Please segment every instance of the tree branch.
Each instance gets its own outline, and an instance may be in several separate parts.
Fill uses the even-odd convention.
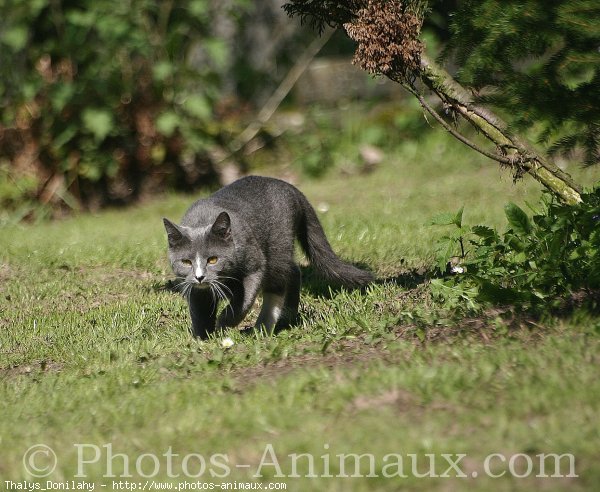
[[[487,151],[465,137],[449,125],[436,110],[429,105],[418,91],[407,84],[403,84],[403,87],[410,92],[416,97],[423,108],[428,112],[450,133],[457,139],[476,151],[483,155],[500,163],[513,166],[515,162],[513,159],[506,157]]]
[[[444,69],[438,66],[423,55],[421,61],[421,70],[418,75],[423,83],[429,88],[443,101],[447,103],[498,147],[511,149],[521,157],[512,161],[523,165],[531,175],[549,189],[561,197],[566,203],[572,204],[581,202],[581,189],[572,179],[569,175],[547,160],[528,142],[523,139],[513,135],[508,130],[508,125],[499,117],[487,109],[478,107],[474,104],[470,93],[450,76]]]
[[[307,68],[310,63],[331,37],[334,31],[333,29],[326,29],[321,36],[315,39],[306,49],[259,112],[257,116],[233,142],[231,146],[231,151],[233,155],[242,149],[250,142],[273,115],[283,100],[290,91]]]

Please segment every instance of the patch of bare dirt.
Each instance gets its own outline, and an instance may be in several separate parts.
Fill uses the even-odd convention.
[[[296,370],[306,368],[318,368],[333,369],[345,367],[355,368],[375,359],[383,362],[393,363],[393,359],[399,357],[399,354],[395,354],[375,345],[369,345],[358,339],[335,342],[330,346],[326,352],[315,352],[292,356],[250,367],[235,369],[230,373],[236,385],[242,388],[252,385],[260,380],[282,377]]]
[[[378,408],[384,406],[392,406],[401,408],[414,406],[416,404],[414,396],[409,392],[395,388],[376,395],[360,395],[353,400],[350,404],[351,407],[357,410],[365,410],[373,408]]]
[[[50,360],[43,360],[41,361],[35,361],[27,364],[23,364],[11,367],[0,369],[0,379],[6,379],[21,376],[28,376],[43,373],[50,373],[62,371],[64,364]]]
[[[309,368],[322,368],[334,370],[358,370],[370,362],[376,360],[384,364],[396,364],[407,359],[410,351],[388,351],[386,339],[367,343],[363,336],[357,338],[333,342],[325,351],[319,351],[312,347],[307,347],[307,353],[291,356],[250,367],[237,368],[228,373],[232,377],[236,389],[242,390],[262,380],[283,377],[298,369]],[[418,349],[429,344],[446,343],[468,339],[475,343],[492,344],[501,339],[511,338],[526,343],[537,345],[553,328],[544,325],[532,319],[520,316],[506,317],[506,313],[491,311],[479,317],[466,318],[450,325],[420,327],[413,325],[398,325],[391,330],[392,339],[410,342]],[[375,400],[376,404],[385,404],[389,399],[400,405],[410,402],[405,394],[386,394]],[[357,409],[365,405],[367,400],[358,400],[354,405]],[[501,314],[505,317],[499,320]]]
[[[418,344],[435,343],[450,343],[455,340],[468,338],[476,342],[488,344],[500,339],[510,338],[533,343],[538,342],[554,328],[533,317],[508,313],[504,311],[491,309],[480,316],[473,316],[455,320],[447,324],[427,326],[419,326],[412,324],[397,326],[394,330],[398,339],[411,340]]]
[[[13,277],[14,273],[13,268],[7,263],[0,263],[0,282],[4,282],[9,280]]]
[[[156,275],[150,272],[143,270],[131,270],[111,267],[107,268],[100,266],[87,267],[83,266],[72,268],[65,264],[61,269],[70,271],[73,270],[78,274],[92,277],[100,282],[112,282],[123,278],[143,280],[146,281],[155,279]]]
[[[410,360],[410,352],[395,352],[387,350],[384,343],[370,345],[359,339],[353,339],[331,344],[329,352],[324,354],[314,353],[294,356],[252,367],[235,369],[227,373],[233,380],[232,391],[241,393],[264,381],[274,381],[304,369],[323,369],[333,372],[334,381],[341,381],[350,376],[369,370],[369,363],[375,362],[391,366]],[[393,388],[378,394],[362,394],[355,397],[348,403],[344,413],[352,414],[358,412],[376,410],[387,407],[404,414],[409,413],[417,416],[423,411],[453,411],[458,410],[455,405],[442,401],[423,402],[418,396],[400,388]]]

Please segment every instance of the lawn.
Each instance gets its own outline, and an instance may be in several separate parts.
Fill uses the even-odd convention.
[[[369,266],[381,280],[363,292],[326,289],[306,270],[307,282],[302,292],[300,325],[272,337],[233,330],[206,342],[193,340],[187,330],[189,319],[183,299],[164,287],[170,277],[162,216],[178,220],[194,197],[164,196],[133,208],[81,215],[51,223],[5,226],[0,235],[0,489],[51,482],[75,486],[87,482],[110,487],[157,486],[233,483],[286,484],[288,490],[594,490],[600,482],[600,381],[599,376],[600,320],[578,310],[562,318],[505,320],[495,315],[454,321],[442,303],[427,295],[427,275],[433,265],[435,237],[441,233],[426,224],[433,214],[465,207],[465,222],[503,226],[503,206],[507,201],[536,203],[539,187],[529,178],[514,185],[510,176],[439,132],[427,131],[419,138],[399,142],[378,167],[367,173],[332,170],[320,180],[301,179],[298,185],[316,207],[334,249],[344,258]],[[53,455],[26,451],[39,443],[52,448],[57,466],[48,477],[41,477],[53,463]],[[576,171],[579,181],[590,185],[600,177],[598,170]],[[557,471],[552,458],[540,463],[539,454],[573,455],[561,458]],[[221,347],[223,335],[235,340],[232,348]],[[255,308],[244,325],[250,326],[257,313]]]

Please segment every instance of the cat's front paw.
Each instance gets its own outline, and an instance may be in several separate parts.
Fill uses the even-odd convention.
[[[233,316],[230,314],[228,314],[222,313],[217,320],[216,324],[216,328],[217,330],[236,326],[235,320]]]
[[[208,339],[209,331],[204,327],[200,327],[192,325],[188,326],[188,330],[192,336],[196,338],[201,340],[205,340]]]

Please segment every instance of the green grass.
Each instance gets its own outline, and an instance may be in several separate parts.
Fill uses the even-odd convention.
[[[108,485],[105,443],[129,457],[132,480],[137,483],[136,458],[154,452],[161,461],[156,480],[175,483],[182,479],[169,477],[164,454],[172,449],[174,473],[182,472],[183,456],[196,452],[208,461],[202,481],[286,481],[289,490],[567,490],[593,490],[600,481],[600,452],[598,355],[600,348],[600,320],[578,312],[568,318],[508,323],[493,316],[448,323],[446,310],[428,295],[426,286],[406,287],[413,270],[432,266],[437,229],[425,225],[432,215],[465,206],[465,222],[502,226],[505,201],[536,203],[540,189],[529,179],[515,185],[492,164],[438,133],[427,132],[419,140],[402,142],[373,173],[342,176],[334,169],[321,181],[302,180],[300,187],[315,205],[328,204],[328,212],[319,214],[334,248],[343,257],[369,265],[386,282],[372,286],[365,292],[332,292],[326,296],[309,284],[302,290],[302,325],[272,337],[228,331],[236,344],[228,350],[220,347],[220,338],[200,343],[187,335],[188,315],[182,298],[160,288],[169,277],[162,215],[178,220],[193,197],[170,196],[139,207],[32,226],[5,226],[0,237],[0,490],[7,480],[34,480],[23,467],[23,452],[39,442],[54,449],[59,463],[49,480],[73,480],[78,462],[76,443],[96,445],[103,454],[99,462],[83,466],[89,481]],[[336,454],[373,453],[376,473],[381,476],[387,453],[403,454],[407,478],[277,478],[273,466],[262,467],[264,478],[253,478],[268,443],[274,447],[284,475],[292,474],[290,454],[309,453],[315,457],[315,474],[325,475],[322,454],[331,459],[330,474],[340,475]],[[540,453],[573,453],[579,478],[488,478],[483,473],[484,458],[493,453],[535,456]],[[409,454],[417,454],[420,472],[427,470],[427,454],[435,454],[437,473],[449,468],[440,453],[467,454],[460,465],[470,478],[417,478],[411,475]],[[227,455],[231,472],[226,478],[212,477],[209,457],[215,453]],[[578,179],[590,185],[598,176],[598,171],[580,171]],[[111,462],[114,475],[124,475],[123,457]],[[199,471],[199,457],[188,460],[190,474]],[[152,461],[142,458],[142,472],[152,473]],[[298,468],[299,476],[309,473],[305,459]],[[362,475],[369,474],[368,462],[362,462]],[[93,458],[92,448],[85,448],[85,459]]]

